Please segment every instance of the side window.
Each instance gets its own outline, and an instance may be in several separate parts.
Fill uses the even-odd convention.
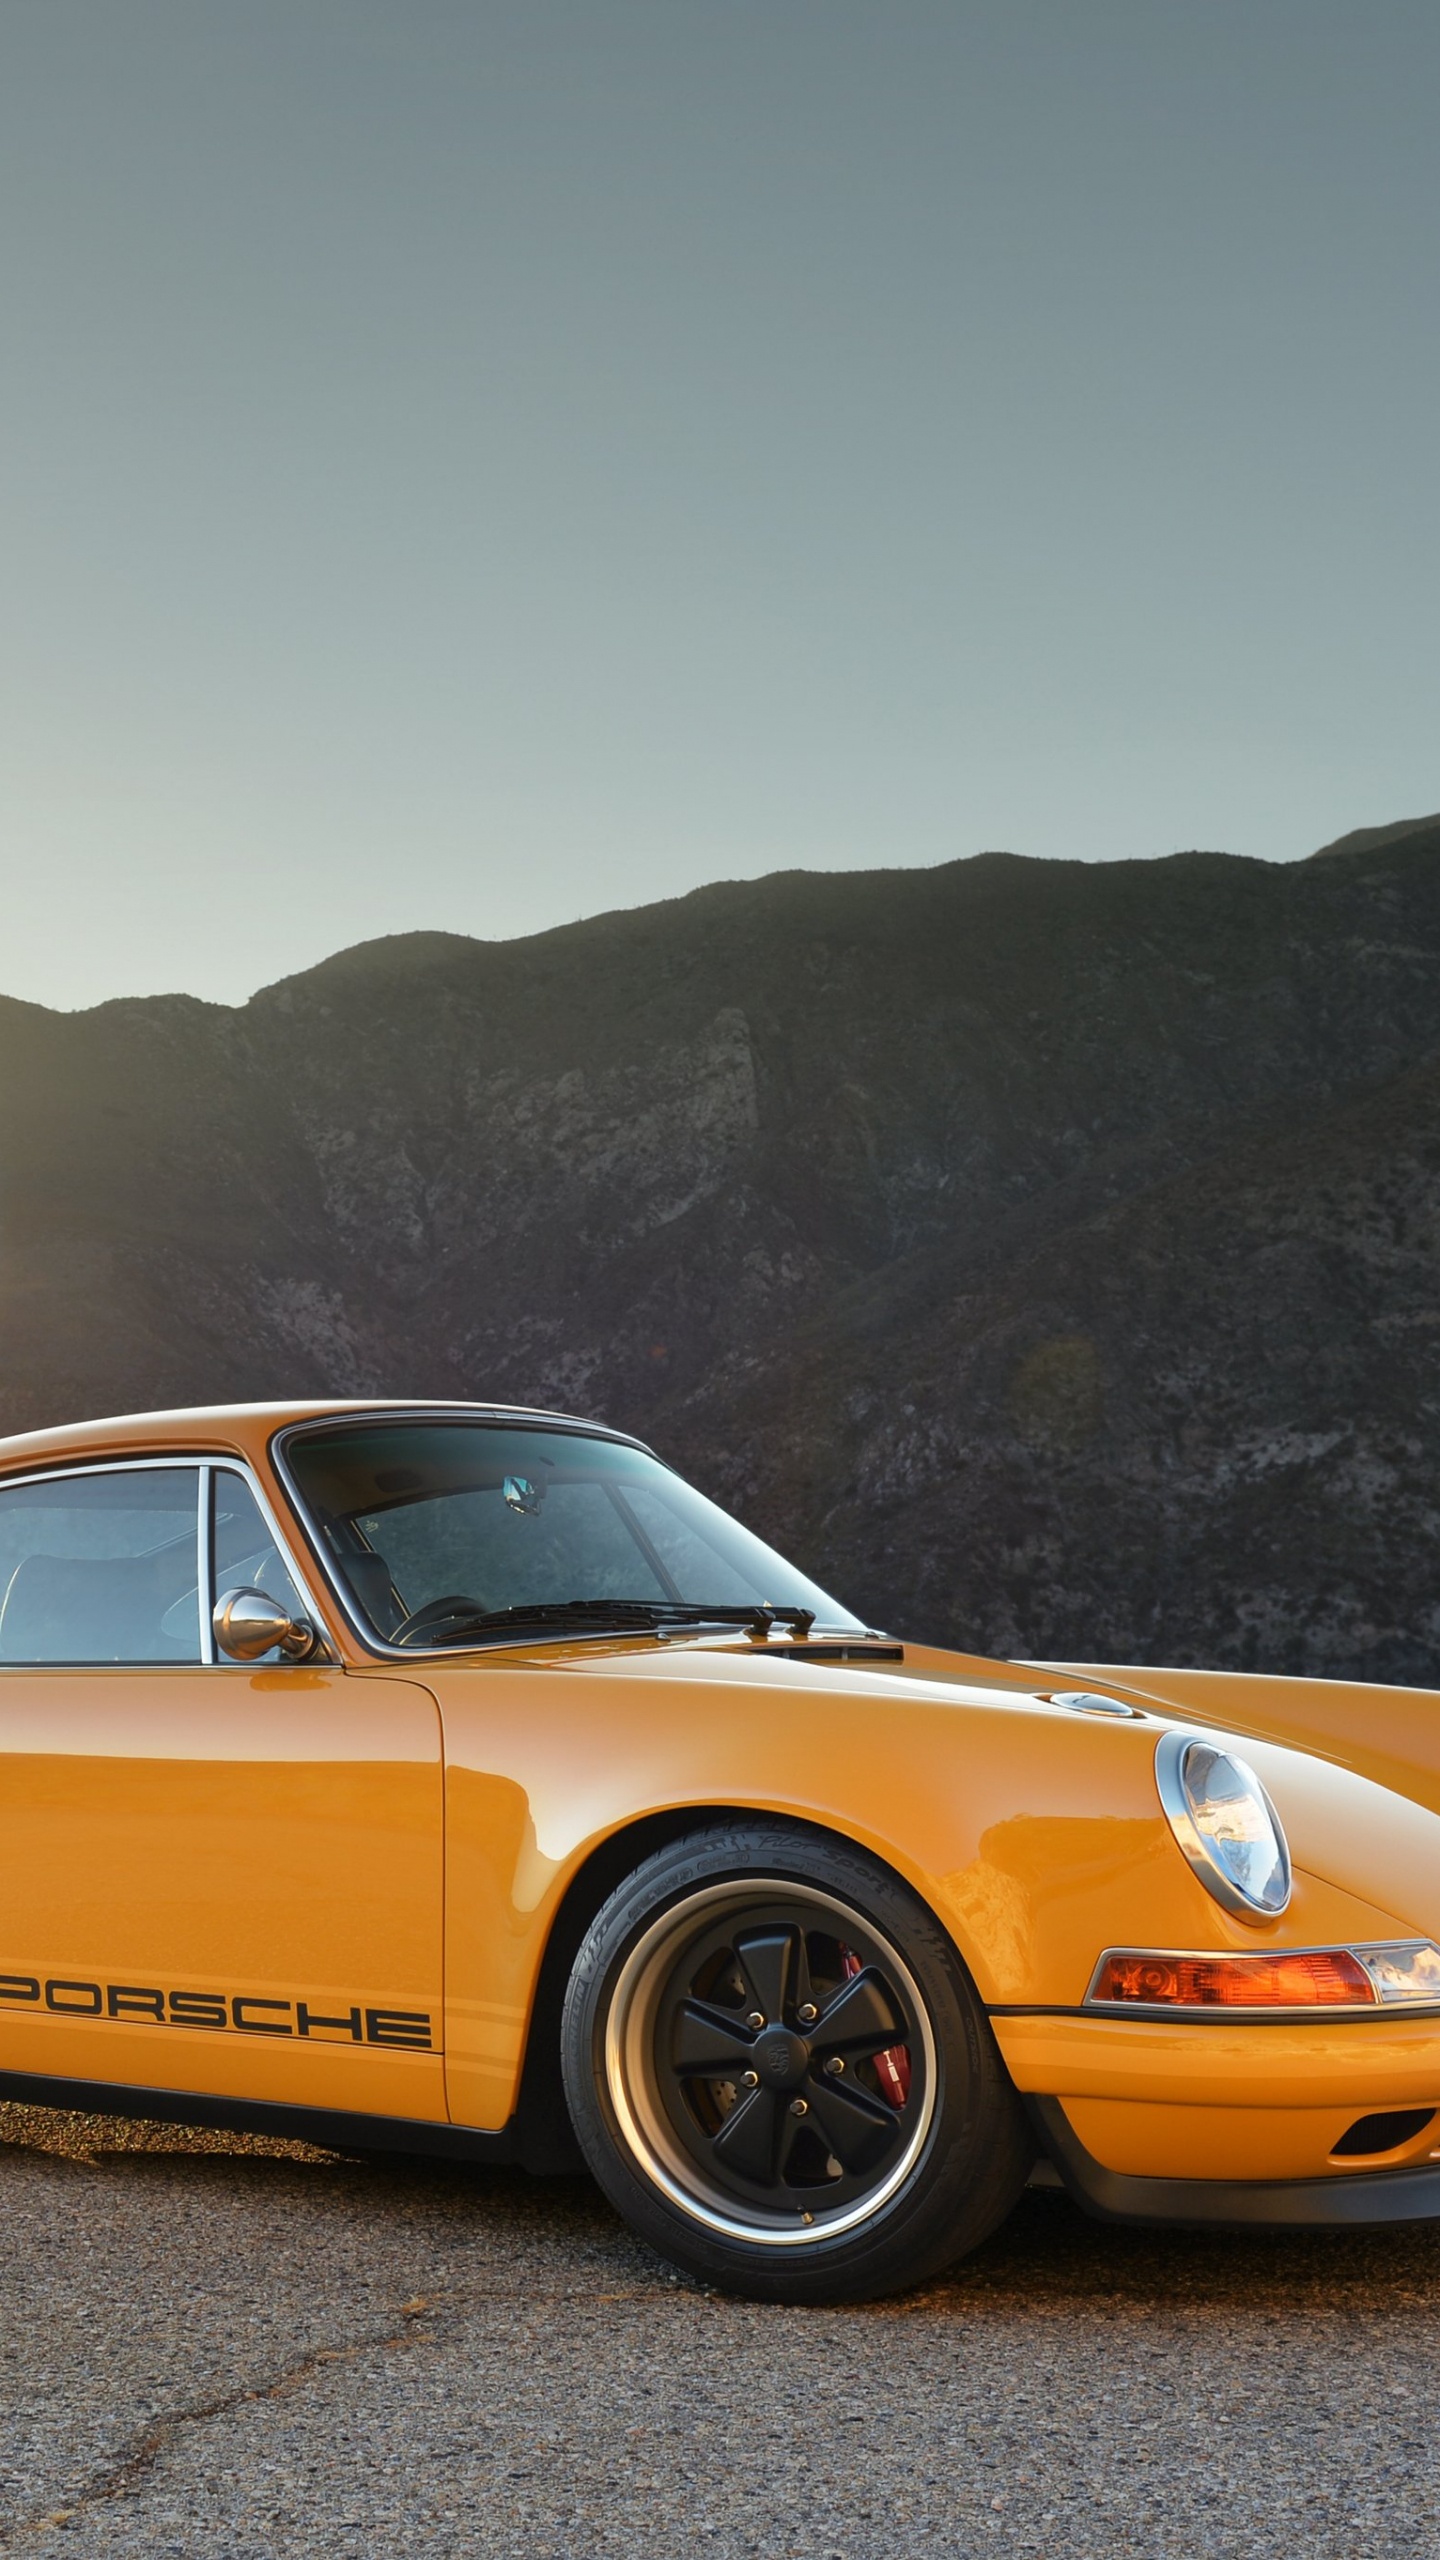
[[[201,1658],[198,1576],[198,1469],[186,1466],[103,1470],[0,1489],[0,1662],[102,1664],[197,1663]]]
[[[296,1616],[309,1617],[313,1609],[296,1584],[271,1529],[246,1479],[227,1468],[215,1467],[212,1478],[212,1574],[215,1599],[239,1585],[261,1589]],[[277,1662],[282,1658],[276,1650],[260,1658],[262,1662]]]

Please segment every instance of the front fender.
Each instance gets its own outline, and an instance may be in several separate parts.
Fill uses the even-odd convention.
[[[1393,1839],[1385,1790],[1362,1788],[1364,1818],[1377,1835],[1374,1859],[1342,1859],[1345,1772],[1327,1772],[1337,1786],[1306,1791],[1304,1755],[1272,1751],[1263,1771],[1290,1830],[1298,1878],[1284,1921],[1260,1932],[1224,1913],[1205,1892],[1177,1849],[1160,1808],[1152,1769],[1159,1724],[1086,1718],[1019,1693],[738,1654],[722,1647],[611,1648],[426,1667],[444,1722],[446,1765],[447,2072],[452,2115],[464,2123],[497,2128],[512,2114],[539,1969],[557,1910],[587,1858],[630,1826],[657,1815],[740,1808],[812,1822],[867,1849],[906,1879],[947,1926],[987,2005],[1078,2006],[1101,1948],[1116,1943],[1239,1949],[1400,1935],[1423,1925],[1378,1896],[1388,1845],[1403,1850],[1398,1870],[1417,1883],[1425,1855],[1440,1878],[1440,1820],[1407,1805]],[[1325,1842],[1323,1863],[1309,1867],[1310,1838]]]

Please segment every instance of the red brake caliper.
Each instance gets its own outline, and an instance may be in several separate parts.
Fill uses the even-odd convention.
[[[875,2055],[873,2061],[882,2092],[897,2110],[902,2109],[908,2100],[911,2077],[911,2066],[908,2046],[898,2045]],[[863,1969],[861,1959],[846,1947],[841,1946],[843,1971],[847,1979],[856,1977]]]

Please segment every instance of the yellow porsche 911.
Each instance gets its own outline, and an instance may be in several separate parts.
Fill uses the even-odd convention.
[[[626,1435],[552,1414],[471,1405],[334,1404],[150,1414],[0,1442],[0,2097],[290,2134],[335,2147],[591,2170],[624,2216],[666,2257],[732,2290],[808,2303],[871,2295],[928,2277],[993,2231],[1032,2174],[1059,2180],[1092,2212],[1125,2220],[1332,2225],[1440,2215],[1440,1697],[1295,1679],[1012,1664],[939,1651],[871,1630]]]

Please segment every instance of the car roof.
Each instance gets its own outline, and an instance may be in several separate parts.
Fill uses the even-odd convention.
[[[113,1416],[0,1438],[0,1473],[95,1457],[170,1451],[221,1451],[255,1459],[263,1456],[278,1429],[313,1421],[373,1415],[378,1418],[459,1419],[548,1424],[642,1446],[633,1436],[593,1421],[545,1409],[450,1399],[366,1398],[220,1404]]]

